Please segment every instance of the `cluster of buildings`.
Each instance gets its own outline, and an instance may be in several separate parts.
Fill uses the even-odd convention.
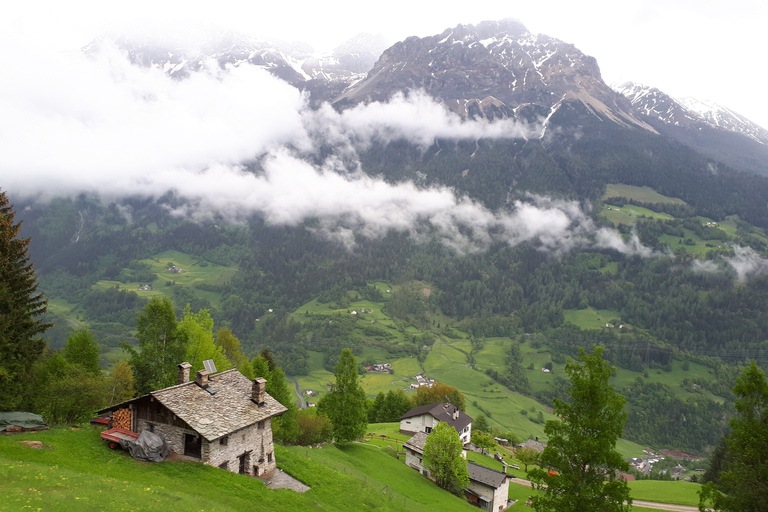
[[[381,364],[375,364],[371,366],[367,366],[364,368],[369,372],[389,373],[393,366],[389,363],[383,363]]]
[[[430,479],[430,471],[424,467],[423,456],[428,436],[441,420],[455,429],[464,445],[470,443],[472,418],[451,403],[435,403],[411,409],[400,418],[400,433],[413,436],[404,444],[406,455],[406,464],[426,477]],[[507,465],[503,463],[504,471],[498,471],[469,461],[467,465],[469,476],[469,485],[463,490],[467,501],[482,510],[493,512],[503,511],[513,504],[508,498],[509,482],[512,477],[506,473]],[[466,459],[466,449],[463,454]]]
[[[435,379],[432,377],[425,377],[424,371],[414,376],[414,379],[417,381],[411,383],[409,388],[404,388],[404,391],[415,390],[422,386],[431,387],[435,384]]]

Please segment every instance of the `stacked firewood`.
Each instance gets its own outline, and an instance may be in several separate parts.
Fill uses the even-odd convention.
[[[131,430],[131,411],[127,408],[122,408],[124,409],[119,409],[113,412],[112,417],[112,428],[121,428],[127,430]]]

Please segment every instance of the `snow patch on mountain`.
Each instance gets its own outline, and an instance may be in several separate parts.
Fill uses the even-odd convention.
[[[768,145],[768,130],[760,126],[732,110],[710,101],[703,101],[688,97],[682,98],[676,98],[665,93],[659,89],[632,82],[612,85],[613,89],[628,98],[634,107],[647,116],[658,119],[667,124],[693,128],[704,125],[714,128],[728,131],[743,135],[763,145]]]

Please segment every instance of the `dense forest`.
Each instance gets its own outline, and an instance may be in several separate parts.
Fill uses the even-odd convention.
[[[538,140],[437,140],[427,149],[399,139],[358,148],[359,163],[367,173],[393,183],[409,181],[420,187],[444,186],[495,211],[510,211],[539,194],[578,202],[595,228],[609,228],[628,240],[633,237],[649,251],[641,253],[589,247],[553,252],[537,239],[512,243],[499,238],[475,250],[456,251],[423,225],[419,237],[393,230],[378,238],[355,232],[353,245],[344,245],[328,235],[319,219],[306,218],[297,226],[276,226],[255,215],[235,225],[215,216],[201,222],[170,214],[185,202],[170,192],[155,200],[132,196],[108,204],[95,195],[55,199],[46,204],[15,199],[41,288],[52,302],[45,320],[56,325],[45,334],[50,348],[59,350],[76,324],[87,323],[106,353],[113,353],[123,343],[135,343],[136,319],[149,300],[138,286],[153,284],[154,291],[172,299],[179,317],[187,304],[193,312],[207,310],[217,326],[230,328],[249,357],[268,346],[289,376],[307,375],[312,353],[323,353],[323,368],[332,371],[341,348],[351,348],[358,357],[373,346],[395,357],[415,357],[422,364],[436,340],[468,336],[473,348],[464,355],[471,365],[486,338],[502,338],[549,352],[555,364],[577,355],[579,347],[605,346],[604,355],[613,365],[634,372],[671,371],[674,361],[695,361],[709,367],[709,377],[688,384],[711,394],[687,403],[661,384],[638,381],[624,388],[631,411],[626,433],[631,439],[699,450],[712,446],[723,432],[731,411],[733,379],[746,360],[768,361],[768,277],[761,255],[768,247],[767,180],[730,169],[680,144],[648,132],[631,131],[596,119],[578,138],[566,133]],[[342,312],[357,298],[381,304],[397,326],[396,333],[374,324],[364,326],[339,312],[335,318],[296,309],[313,300]],[[520,358],[512,351],[502,367],[486,372],[493,381],[548,404],[563,390],[558,386],[534,392],[525,377]],[[172,253],[195,266],[202,279],[164,273],[159,255]],[[553,121],[564,126],[573,121],[590,123],[591,117],[572,105],[558,111]],[[578,325],[579,312],[604,311],[610,316],[605,326]],[[654,189],[655,197],[632,193],[605,195],[610,183]],[[378,280],[394,284],[391,295],[371,284]],[[261,173],[259,162],[251,163],[248,172]],[[473,227],[458,225],[470,236]]]

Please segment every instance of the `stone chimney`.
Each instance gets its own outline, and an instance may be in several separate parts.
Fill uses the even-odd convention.
[[[192,366],[189,362],[184,362],[178,365],[178,371],[177,384],[181,384],[189,382],[190,376],[190,370]]]
[[[503,461],[502,462],[502,468],[503,466],[502,472],[505,474],[507,474],[507,463]]]
[[[201,370],[196,372],[195,379],[195,383],[203,389],[207,388],[209,384],[208,380],[209,376],[209,372],[206,370]]]
[[[457,420],[460,414],[460,410],[457,408],[456,407],[453,413],[453,419],[454,421]]]
[[[265,404],[266,398],[266,381],[263,377],[259,377],[253,380],[252,389],[252,401],[259,405]]]

